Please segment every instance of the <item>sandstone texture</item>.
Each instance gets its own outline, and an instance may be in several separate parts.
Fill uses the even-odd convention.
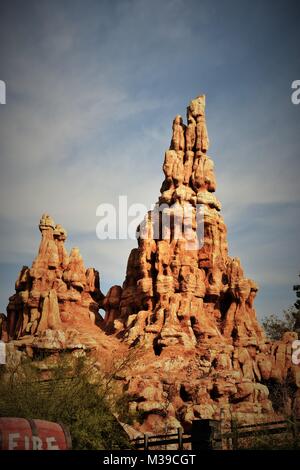
[[[104,297],[100,289],[99,274],[95,269],[91,268],[86,269],[78,248],[73,248],[69,255],[64,247],[68,232],[60,225],[56,224],[48,214],[43,214],[40,220],[39,227],[42,236],[37,256],[30,267],[24,266],[21,270],[15,285],[16,292],[9,300],[6,318],[3,314],[0,318],[0,332],[2,322],[2,337],[6,340],[14,340],[17,345],[26,347],[27,351],[50,350],[66,350],[91,348],[96,349],[100,344],[108,349],[114,345],[110,340],[110,345],[106,347],[106,336],[99,327],[103,320],[99,312],[100,305]]]
[[[220,414],[243,421],[270,419],[274,414],[268,384],[284,383],[288,375],[294,384],[298,383],[299,368],[291,364],[291,343],[297,337],[296,333],[287,334],[282,342],[272,343],[266,339],[264,332],[256,317],[254,302],[258,289],[256,282],[245,276],[240,260],[229,256],[225,224],[221,214],[221,205],[215,195],[216,183],[213,160],[208,156],[209,142],[205,116],[205,95],[191,101],[187,109],[187,125],[179,115],[173,121],[171,147],[166,151],[163,167],[165,177],[157,206],[164,209],[150,212],[139,230],[148,236],[138,239],[138,248],[132,250],[128,260],[126,278],[122,287],[113,286],[104,300],[106,312],[105,326],[131,347],[144,348],[144,356],[125,379],[127,392],[131,398],[131,409],[144,415],[143,428],[152,431],[181,426],[189,427],[193,419],[206,418],[220,418]],[[192,209],[188,236],[177,237],[177,215],[183,212],[185,207]],[[205,232],[198,234],[196,211],[201,204]],[[299,406],[298,400],[290,400],[288,413]],[[153,235],[158,224],[160,228],[158,236]],[[173,223],[164,225],[169,216]]]
[[[42,216],[39,226],[42,238],[38,254],[31,268],[23,267],[16,282],[16,293],[10,298],[6,316],[0,315],[0,333],[2,339],[27,348],[29,354],[42,349],[50,351],[106,349],[107,354],[123,356],[136,351],[136,355],[116,377],[128,397],[130,411],[137,412],[142,419],[136,426],[137,431],[159,432],[182,427],[188,431],[194,419],[220,419],[221,415],[227,419],[235,418],[242,422],[269,420],[281,413],[300,415],[300,368],[292,363],[292,342],[299,337],[297,333],[286,333],[281,341],[273,342],[267,339],[256,317],[254,302],[258,289],[256,282],[246,277],[239,258],[229,257],[226,228],[221,213],[221,204],[215,195],[216,181],[213,160],[208,156],[209,142],[205,116],[205,95],[191,101],[187,109],[187,124],[180,115],[174,118],[170,148],[166,152],[163,166],[164,178],[157,204],[138,229],[138,245],[129,255],[125,280],[122,286],[112,286],[105,297],[101,292],[98,272],[93,269],[86,269],[78,249],[74,247],[69,255],[65,249],[66,231],[46,214]],[[287,383],[286,399],[279,404],[273,390]],[[99,313],[100,307],[106,312],[103,320]]]

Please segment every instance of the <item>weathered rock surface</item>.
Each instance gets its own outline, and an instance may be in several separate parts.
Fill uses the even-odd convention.
[[[206,154],[209,144],[205,120],[205,96],[200,96],[189,104],[187,113],[188,125],[184,125],[181,116],[176,116],[173,125],[173,132],[170,149],[166,152],[164,166],[165,179],[162,186],[159,203],[164,205],[163,215],[175,219],[173,226],[162,229],[159,237],[153,238],[153,219],[161,215],[150,212],[143,228],[149,237],[139,240],[139,247],[131,252],[128,262],[126,279],[122,288],[114,286],[106,298],[105,303],[108,312],[107,323],[111,326],[115,319],[115,330],[123,330],[127,342],[131,344],[137,342],[151,346],[158,352],[167,346],[181,345],[186,349],[194,349],[199,342],[209,341],[240,346],[247,344],[265,342],[264,334],[257,320],[253,304],[258,288],[255,282],[245,277],[239,259],[228,257],[226,227],[220,212],[220,204],[214,195],[216,184],[213,160]],[[176,236],[176,214],[188,207],[192,210],[192,219],[189,238]],[[201,205],[204,212],[204,234],[203,247],[199,248],[201,240],[197,240],[198,236],[195,217],[197,205]]]
[[[144,414],[143,429],[154,431],[182,424],[187,428],[195,418],[219,418],[221,409],[227,418],[233,414],[242,422],[274,415],[267,384],[273,381],[282,383],[293,369],[291,362],[291,337],[276,344],[269,343],[256,317],[254,302],[258,289],[257,283],[245,276],[239,258],[229,258],[225,224],[220,212],[222,206],[215,195],[216,183],[213,160],[207,155],[209,142],[205,118],[205,96],[199,96],[187,107],[187,126],[179,115],[174,119],[171,144],[165,155],[163,169],[165,176],[156,210],[150,212],[139,229],[147,237],[138,239],[138,247],[130,253],[124,285],[111,288],[103,303],[107,313],[105,321],[107,330],[116,332],[117,336],[131,347],[139,346],[145,349],[143,361],[137,364],[126,378],[126,388],[131,400],[131,409]],[[188,208],[192,211],[187,224],[189,231],[179,235],[176,231],[185,219],[176,218]],[[198,232],[196,212],[201,204],[204,221],[204,233]]]
[[[37,257],[34,261],[31,268],[23,267],[16,282],[16,292],[9,300],[7,311],[7,331],[10,339],[17,339],[26,335],[34,335],[49,329],[54,330],[63,329],[64,325],[80,320],[84,325],[88,322],[94,325],[101,323],[102,319],[99,313],[99,306],[103,295],[100,290],[98,272],[93,269],[86,269],[78,248],[73,248],[69,256],[64,245],[67,235],[63,227],[55,224],[53,220],[48,214],[44,214],[40,221],[39,227],[42,237]]]
[[[100,289],[99,274],[95,269],[91,268],[86,269],[78,248],[73,248],[68,255],[64,244],[68,234],[61,225],[56,225],[53,220],[48,214],[44,214],[40,220],[39,227],[42,237],[38,254],[31,267],[23,266],[16,283],[16,292],[9,300],[7,315],[0,315],[0,331],[4,341],[13,340],[17,347],[24,347],[29,354],[42,349],[48,351],[105,348],[109,351],[118,342],[113,338],[108,338],[100,328],[103,319],[98,312],[104,297]]]
[[[16,283],[16,293],[10,299],[7,311],[9,316],[0,315],[0,333],[3,340],[14,340],[15,345],[25,347],[29,355],[40,349],[50,351],[95,349],[102,347],[112,356],[137,349],[137,358],[116,375],[129,399],[129,408],[143,416],[143,423],[135,425],[140,431],[161,432],[181,426],[188,430],[193,419],[234,417],[243,422],[267,420],[274,417],[276,412],[290,413],[294,410],[300,416],[300,369],[291,362],[291,346],[298,333],[286,333],[281,341],[273,342],[267,339],[256,317],[254,302],[259,286],[245,275],[240,260],[229,256],[225,223],[221,215],[221,205],[215,195],[216,185],[213,160],[207,155],[209,143],[205,117],[205,96],[200,96],[191,102],[187,110],[187,125],[178,115],[173,123],[171,144],[165,155],[163,169],[165,177],[157,205],[147,216],[139,228],[138,247],[132,250],[128,260],[126,278],[122,286],[112,286],[105,297],[101,294],[97,270],[85,268],[78,249],[74,248],[68,256],[64,244],[67,233],[45,213],[40,222],[42,237],[38,255],[31,268],[23,267]],[[287,395],[282,406],[277,406],[274,386],[290,384],[293,393]],[[99,307],[106,311],[104,321],[99,314]]]

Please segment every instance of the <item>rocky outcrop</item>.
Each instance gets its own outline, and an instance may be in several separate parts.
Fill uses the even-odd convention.
[[[100,325],[102,318],[99,313],[99,308],[103,295],[100,290],[98,272],[93,269],[86,269],[78,248],[73,248],[68,256],[64,243],[67,237],[65,229],[60,225],[56,225],[53,220],[48,214],[44,214],[40,220],[39,227],[42,237],[37,257],[34,261],[31,268],[23,267],[16,282],[16,292],[9,300],[7,311],[7,331],[9,339],[19,339],[26,336],[37,335],[49,330],[62,330],[68,327],[81,324],[82,329],[88,325]]]
[[[179,115],[174,119],[170,148],[166,152],[163,167],[165,177],[157,204],[138,228],[138,245],[129,255],[125,280],[122,286],[112,286],[104,298],[100,290],[98,273],[93,269],[86,270],[78,249],[74,247],[69,256],[64,245],[67,233],[46,214],[42,216],[40,223],[42,238],[38,254],[31,268],[23,267],[16,283],[16,293],[10,298],[7,317],[0,316],[0,332],[4,340],[11,339],[17,346],[24,345],[29,355],[40,349],[52,352],[64,350],[92,350],[101,347],[112,357],[137,351],[138,356],[115,374],[128,398],[130,410],[138,413],[142,420],[136,427],[140,431],[160,432],[182,426],[188,431],[194,419],[215,418],[236,418],[241,422],[268,420],[278,412],[290,413],[294,410],[300,417],[300,381],[299,368],[291,360],[292,343],[297,337],[297,333],[286,333],[281,341],[273,342],[267,339],[256,317],[254,302],[259,286],[245,275],[240,260],[229,256],[226,226],[221,214],[221,205],[215,194],[216,184],[213,160],[208,156],[209,142],[205,116],[205,96],[200,96],[191,101],[187,109],[187,125]],[[287,385],[286,395],[278,406],[275,390]],[[99,307],[105,310],[104,321],[99,314]],[[103,353],[97,359],[104,361]]]
[[[207,154],[209,143],[205,120],[205,96],[200,96],[190,103],[187,112],[188,125],[184,125],[181,117],[177,116],[173,123],[173,133],[170,148],[166,153],[163,169],[165,176],[156,212],[149,213],[143,228],[147,235],[145,239],[139,239],[139,247],[131,252],[128,262],[126,279],[122,288],[114,287],[112,292],[118,292],[119,310],[116,302],[110,307],[112,291],[105,300],[109,312],[107,320],[111,327],[114,318],[116,330],[123,330],[127,341],[132,343],[137,341],[161,349],[169,345],[182,344],[186,348],[193,349],[197,343],[217,338],[224,343],[239,345],[253,341],[257,343],[265,340],[262,329],[257,321],[253,304],[258,287],[255,282],[245,277],[239,259],[229,257],[226,236],[226,227],[220,212],[220,204],[214,194],[216,187],[213,161]],[[189,238],[185,236],[177,236],[176,216],[185,212],[188,207],[191,212],[191,222]],[[204,226],[203,240],[199,240],[197,229],[197,212],[203,208]],[[165,216],[166,220],[175,222],[163,225],[157,238],[153,236],[155,221]]]
[[[292,366],[290,360],[291,337],[276,345],[267,341],[263,330],[256,317],[254,302],[259,286],[245,275],[239,259],[229,257],[225,223],[221,215],[221,205],[215,195],[216,183],[213,160],[207,155],[209,144],[205,118],[205,96],[199,96],[187,107],[187,125],[179,115],[174,119],[170,148],[166,152],[163,167],[165,177],[157,205],[138,229],[138,248],[132,250],[128,260],[126,278],[123,285],[111,288],[103,303],[106,313],[105,324],[108,331],[113,332],[130,347],[139,347],[145,350],[143,358],[124,379],[132,410],[144,415],[143,429],[153,431],[181,425],[188,428],[194,418],[219,418],[221,412],[229,418],[233,415],[241,421],[260,420],[274,415],[268,384],[283,380]]]
[[[264,333],[257,320],[253,303],[259,286],[253,281],[245,277],[239,259],[228,257],[226,227],[220,212],[220,203],[215,196],[216,184],[213,161],[207,154],[209,143],[205,119],[205,96],[200,96],[190,103],[187,112],[188,125],[184,125],[181,116],[177,116],[173,123],[173,133],[170,148],[166,153],[163,168],[165,176],[156,210],[149,214],[141,230],[147,237],[139,239],[139,247],[131,252],[128,262],[126,278],[122,288],[114,287],[105,300],[108,315],[106,320],[111,328],[114,321],[115,329],[124,333],[124,337],[129,344],[138,343],[153,347],[158,355],[164,347],[178,345],[193,350],[197,344],[208,341],[241,346],[253,342],[257,345],[265,340]],[[191,215],[190,226],[185,222],[185,229],[189,231],[189,236],[178,236],[178,224],[175,219],[181,214],[185,214],[189,208]],[[201,214],[204,219],[204,230],[199,239],[198,219]],[[160,233],[154,238],[155,229],[160,224]]]

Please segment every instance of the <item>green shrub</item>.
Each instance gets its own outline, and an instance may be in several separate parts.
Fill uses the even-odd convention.
[[[295,319],[295,310],[293,306],[288,309],[283,311],[283,314],[281,318],[279,316],[272,314],[266,317],[262,320],[262,324],[268,337],[273,340],[280,340],[284,332],[290,331],[294,331]]]
[[[14,371],[0,376],[0,416],[23,417],[29,419],[39,419],[57,422],[62,422],[69,427],[72,437],[73,449],[122,449],[130,447],[127,435],[112,413],[118,409],[111,409],[118,403],[118,399],[112,400],[104,377],[89,363],[85,359],[79,358],[75,360],[66,357],[57,361],[56,365],[51,368],[51,380],[41,381],[41,363],[27,362]]]

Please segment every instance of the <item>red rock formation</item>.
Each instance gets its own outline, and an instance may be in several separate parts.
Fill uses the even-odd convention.
[[[68,256],[64,246],[67,232],[47,215],[42,216],[40,223],[42,238],[38,255],[31,268],[23,267],[16,283],[16,294],[11,297],[8,307],[8,318],[0,317],[0,332],[3,338],[18,339],[31,338],[31,348],[55,350],[83,348],[91,345],[104,347],[112,357],[117,350],[121,354],[135,347],[140,351],[135,360],[117,375],[129,398],[131,410],[139,412],[143,417],[143,424],[137,425],[141,430],[155,432],[182,426],[188,429],[193,419],[205,418],[234,417],[245,422],[275,417],[269,394],[275,384],[279,385],[290,381],[297,391],[293,398],[286,400],[288,413],[293,409],[300,415],[300,371],[291,361],[291,344],[297,335],[290,333],[285,335],[282,341],[274,342],[267,340],[256,316],[254,301],[258,288],[257,284],[245,276],[239,259],[228,257],[226,229],[221,213],[221,205],[215,195],[216,183],[213,160],[207,155],[209,143],[205,119],[205,96],[200,96],[191,102],[187,110],[187,126],[179,115],[174,120],[170,149],[166,152],[163,168],[165,176],[157,206],[146,218],[139,228],[138,248],[132,250],[128,260],[126,276],[123,286],[113,286],[104,298],[100,290],[98,273],[93,269],[86,270],[78,249],[74,248]],[[105,321],[98,313],[100,307],[106,310]]]
[[[42,236],[38,254],[31,267],[23,267],[16,282],[16,292],[9,300],[7,311],[7,331],[10,339],[20,339],[21,337],[37,335],[49,330],[55,331],[78,326],[82,328],[100,324],[102,319],[99,313],[99,308],[103,295],[100,290],[98,272],[93,269],[86,269],[78,248],[73,248],[69,256],[64,245],[67,235],[61,225],[56,225],[50,215],[44,214],[41,219],[39,226]]]
[[[125,378],[127,392],[131,401],[131,409],[144,414],[143,429],[153,431],[183,425],[188,428],[194,418],[220,418],[221,408],[227,417],[234,415],[242,422],[274,415],[267,384],[271,380],[281,380],[291,366],[285,343],[271,347],[256,317],[254,301],[258,288],[257,283],[245,277],[239,258],[228,257],[226,227],[220,212],[222,206],[215,196],[216,184],[213,161],[207,154],[209,143],[205,119],[205,96],[200,96],[191,102],[187,110],[187,126],[179,115],[173,121],[173,132],[170,148],[166,153],[163,168],[165,176],[158,204],[164,206],[164,211],[155,210],[148,214],[140,229],[147,237],[138,239],[138,248],[132,250],[128,260],[126,277],[123,287],[114,286],[105,298],[103,305],[107,312],[105,322],[109,331],[115,330],[117,336],[130,346],[140,346],[145,349],[143,360],[137,363]],[[189,238],[185,234],[178,238],[178,213],[188,206],[192,209],[189,225]],[[204,215],[203,247],[197,228],[196,209],[202,204]],[[168,217],[174,222],[165,226]]]
[[[110,293],[106,301],[110,327],[114,316],[116,330],[123,330],[128,342],[152,345],[157,351],[169,345],[181,344],[186,349],[194,349],[196,345],[210,340],[225,344],[244,345],[252,342],[259,343],[265,340],[262,329],[257,321],[253,303],[258,287],[252,280],[245,278],[239,259],[228,257],[226,227],[220,212],[220,204],[214,194],[216,187],[213,161],[206,154],[209,144],[205,120],[205,96],[200,96],[190,103],[187,111],[188,125],[184,125],[180,116],[176,117],[173,123],[173,132],[170,149],[166,152],[164,166],[165,179],[162,186],[159,204],[164,205],[163,213],[175,219],[175,223],[169,227],[165,227],[166,238],[162,232],[157,240],[153,236],[153,223],[157,214],[150,213],[144,226],[149,238],[139,240],[139,247],[131,252],[128,262],[127,273],[122,292],[118,287],[119,305],[119,312],[115,301],[114,308],[110,308]],[[176,214],[187,207],[190,207],[193,214],[189,239],[176,237]],[[202,248],[192,250],[189,240],[197,240],[195,213],[196,209],[201,203],[204,211],[204,243]]]

